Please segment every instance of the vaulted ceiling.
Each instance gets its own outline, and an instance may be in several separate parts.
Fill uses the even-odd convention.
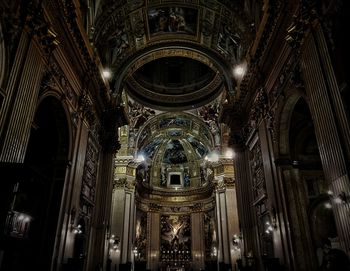
[[[112,70],[113,78],[109,80],[114,95],[120,95],[123,88],[130,96],[148,106],[164,110],[182,110],[200,106],[205,104],[216,98],[221,92],[227,92],[232,96],[235,90],[236,82],[232,72],[233,67],[242,62],[251,43],[254,32],[254,20],[250,19],[246,1],[184,0],[171,1],[159,0],[152,0],[106,1],[100,0],[93,5],[85,3],[89,10],[95,10],[94,23],[90,33],[91,39],[99,54],[103,66]],[[149,70],[154,70],[155,75],[149,75]],[[201,70],[201,75],[190,71]],[[180,68],[183,73],[176,73]],[[158,79],[154,80],[157,75]]]

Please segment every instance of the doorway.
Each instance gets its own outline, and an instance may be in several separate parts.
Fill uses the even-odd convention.
[[[6,175],[11,177],[8,182],[10,196],[7,205],[8,209],[4,225],[4,232],[2,238],[4,242],[4,252],[1,270],[50,270],[54,259],[53,254],[56,238],[57,227],[61,204],[62,193],[66,175],[69,147],[69,128],[65,112],[59,100],[53,97],[47,97],[40,104],[36,112],[31,130],[24,163],[13,165],[6,165]]]

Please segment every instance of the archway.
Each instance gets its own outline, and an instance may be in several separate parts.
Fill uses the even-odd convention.
[[[337,233],[336,233],[334,217],[331,207],[329,195],[327,193],[327,183],[325,179],[320,157],[318,144],[316,138],[312,117],[306,100],[300,96],[294,95],[287,100],[281,119],[281,130],[286,131],[281,133],[280,144],[280,154],[284,156],[289,161],[288,165],[281,166],[283,174],[285,186],[287,190],[288,208],[291,231],[291,236],[294,253],[299,253],[304,257],[295,257],[293,265],[299,270],[319,270],[322,260],[322,247],[326,240],[332,240],[336,242]]]
[[[28,144],[24,163],[16,166],[19,172],[12,171],[13,176],[17,179],[14,185],[12,205],[6,223],[6,242],[8,242],[3,264],[4,270],[50,270],[52,264],[58,221],[60,213],[61,201],[67,166],[69,147],[69,129],[65,112],[59,100],[53,97],[47,97],[40,104],[36,112]]]
[[[337,235],[334,217],[327,192],[327,184],[324,175],[313,123],[310,111],[304,99],[299,99],[294,108],[290,122],[289,138],[290,152],[292,163],[298,169],[301,182],[297,185],[302,186],[300,190],[305,196],[301,199],[305,201],[308,215],[308,220],[313,248],[313,251],[318,254],[318,266],[322,265],[322,247],[328,239],[333,241],[333,246],[337,246]]]

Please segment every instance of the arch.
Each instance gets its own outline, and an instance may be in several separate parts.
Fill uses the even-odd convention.
[[[288,192],[286,196],[290,229],[290,238],[294,239],[294,251],[302,251],[310,260],[301,259],[297,260],[293,259],[294,263],[296,269],[315,270],[319,270],[320,266],[316,259],[316,255],[322,246],[323,238],[326,236],[334,238],[334,226],[335,222],[330,220],[332,218],[331,209],[328,209],[330,205],[325,205],[329,199],[326,189],[326,183],[319,153],[319,147],[316,138],[312,117],[307,99],[301,92],[296,92],[288,97],[282,109],[280,120],[279,151],[281,156],[284,156],[286,163],[280,166],[283,184]],[[324,224],[325,220],[320,217],[326,213],[328,219],[327,221],[328,225]],[[297,237],[305,242],[296,241]],[[318,228],[322,223],[323,229]]]
[[[38,99],[36,110],[37,113],[37,111],[43,101],[44,101],[48,98],[52,98],[60,102],[62,109],[64,112],[65,117],[67,121],[69,137],[69,143],[68,160],[71,160],[71,158],[73,154],[73,148],[72,144],[74,135],[74,131],[71,113],[69,109],[69,105],[68,105],[67,101],[62,99],[62,93],[53,89],[52,89],[45,91]]]
[[[28,207],[28,211],[34,218],[32,234],[29,238],[36,241],[28,245],[27,250],[27,260],[26,265],[33,269],[49,270],[52,264],[54,257],[54,247],[57,235],[59,218],[61,213],[61,203],[63,196],[63,190],[67,174],[67,167],[70,149],[70,135],[69,122],[67,118],[66,112],[60,100],[50,95],[43,98],[37,107],[25,157],[25,162],[29,167],[33,169],[38,177],[32,181],[31,186],[24,192],[28,198],[32,199],[33,204]],[[45,206],[45,212],[42,212],[42,206]]]
[[[306,101],[305,97],[300,93],[297,91],[290,95],[287,99],[287,100],[283,106],[279,121],[279,132],[280,130],[279,139],[279,154],[284,156],[288,156],[290,154],[289,141],[290,122],[293,112],[294,108],[296,104],[300,98],[304,99]]]
[[[119,72],[115,76],[116,80],[114,86],[114,92],[116,93],[122,89],[123,82],[130,72],[130,70],[133,71],[141,65],[140,62],[143,58],[148,61],[152,61],[146,57],[150,55],[156,55],[153,57],[156,57],[160,51],[165,51],[169,54],[165,54],[161,57],[172,56],[173,52],[174,53],[182,51],[185,57],[190,57],[195,54],[195,59],[200,59],[200,61],[212,68],[219,71],[222,76],[223,80],[228,91],[232,96],[234,93],[234,87],[235,87],[231,71],[231,67],[218,55],[211,50],[194,44],[186,43],[173,42],[169,43],[158,45],[149,46],[148,48],[139,51],[125,61],[118,68]]]

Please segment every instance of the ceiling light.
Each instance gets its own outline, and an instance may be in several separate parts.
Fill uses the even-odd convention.
[[[328,202],[324,204],[324,207],[328,209],[331,209],[332,207],[332,205]]]
[[[245,72],[245,67],[244,69],[243,65],[237,65],[234,69],[233,71],[236,78],[237,77],[241,77],[243,76]]]
[[[211,162],[218,162],[219,160],[219,154],[215,151],[214,151],[209,155],[208,160]]]
[[[139,154],[137,158],[137,162],[141,162],[145,161],[145,159],[144,155],[140,154]]]
[[[108,69],[104,69],[102,73],[103,77],[106,79],[110,79],[112,74],[110,70]]]
[[[225,157],[230,159],[234,158],[235,154],[233,150],[231,148],[227,148],[225,153]]]

